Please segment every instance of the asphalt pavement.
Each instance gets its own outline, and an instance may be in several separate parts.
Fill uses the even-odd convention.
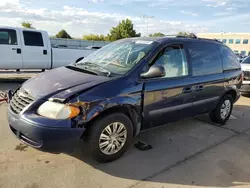
[[[135,140],[140,140],[148,143],[154,147],[150,150],[146,151],[140,151],[132,146],[130,148],[123,157],[118,160],[111,163],[104,164],[100,164],[94,161],[89,154],[86,145],[83,141],[79,142],[72,153],[68,153],[54,154],[42,152],[22,144],[15,138],[9,129],[7,120],[6,109],[6,104],[0,104],[0,188],[72,188],[84,187],[89,188],[125,188],[129,187],[144,188],[183,187],[250,187],[250,98],[242,96],[235,106],[233,111],[233,115],[228,122],[226,126],[221,127],[209,121],[207,115],[171,124],[141,133]],[[15,83],[0,83],[0,90],[4,90],[13,89],[19,86],[20,82]]]

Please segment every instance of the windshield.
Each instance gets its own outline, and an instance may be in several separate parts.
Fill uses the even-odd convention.
[[[250,64],[250,56],[246,58],[242,63],[243,64]]]
[[[82,68],[86,65],[93,64],[102,68],[110,72],[110,73],[119,74],[124,74],[126,73],[133,67],[153,48],[156,43],[154,42],[155,41],[134,39],[135,40],[123,40],[111,43],[112,44],[107,45],[93,53],[88,56],[76,64],[77,67]]]

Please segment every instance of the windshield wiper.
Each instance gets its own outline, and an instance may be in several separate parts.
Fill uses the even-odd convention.
[[[98,76],[98,73],[95,71],[93,71],[85,69],[80,68],[75,66],[69,65],[65,67],[76,71],[77,71],[89,74],[96,75]]]
[[[93,70],[97,70],[99,72],[103,73],[107,76],[109,77],[111,76],[111,72],[108,70],[97,64],[89,62],[85,62],[83,63],[79,63],[74,66],[80,65],[85,67],[83,68],[88,70],[89,68]]]
[[[84,65],[95,66],[99,66],[97,64],[90,62],[80,62],[82,63],[77,63],[74,65]]]

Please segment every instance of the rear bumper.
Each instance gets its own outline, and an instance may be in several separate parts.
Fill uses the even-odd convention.
[[[48,127],[50,126],[45,124],[43,125],[29,122],[29,121],[22,117],[22,115],[14,114],[9,107],[8,112],[8,120],[10,129],[17,138],[24,143],[35,148],[47,151],[56,152],[64,152],[68,151],[75,147],[73,147],[81,137],[83,133],[85,130],[85,128],[60,128]]]

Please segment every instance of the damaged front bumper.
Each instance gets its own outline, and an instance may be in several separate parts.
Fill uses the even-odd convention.
[[[18,114],[12,111],[10,105],[8,105],[8,120],[10,129],[15,136],[21,141],[26,144],[35,148],[43,150],[47,150],[53,152],[64,152],[75,147],[73,147],[81,137],[86,129],[84,128],[73,128],[71,125],[71,120],[54,120],[42,117],[36,114],[35,111],[31,110],[27,112]],[[11,101],[11,93],[10,91],[8,98]]]

